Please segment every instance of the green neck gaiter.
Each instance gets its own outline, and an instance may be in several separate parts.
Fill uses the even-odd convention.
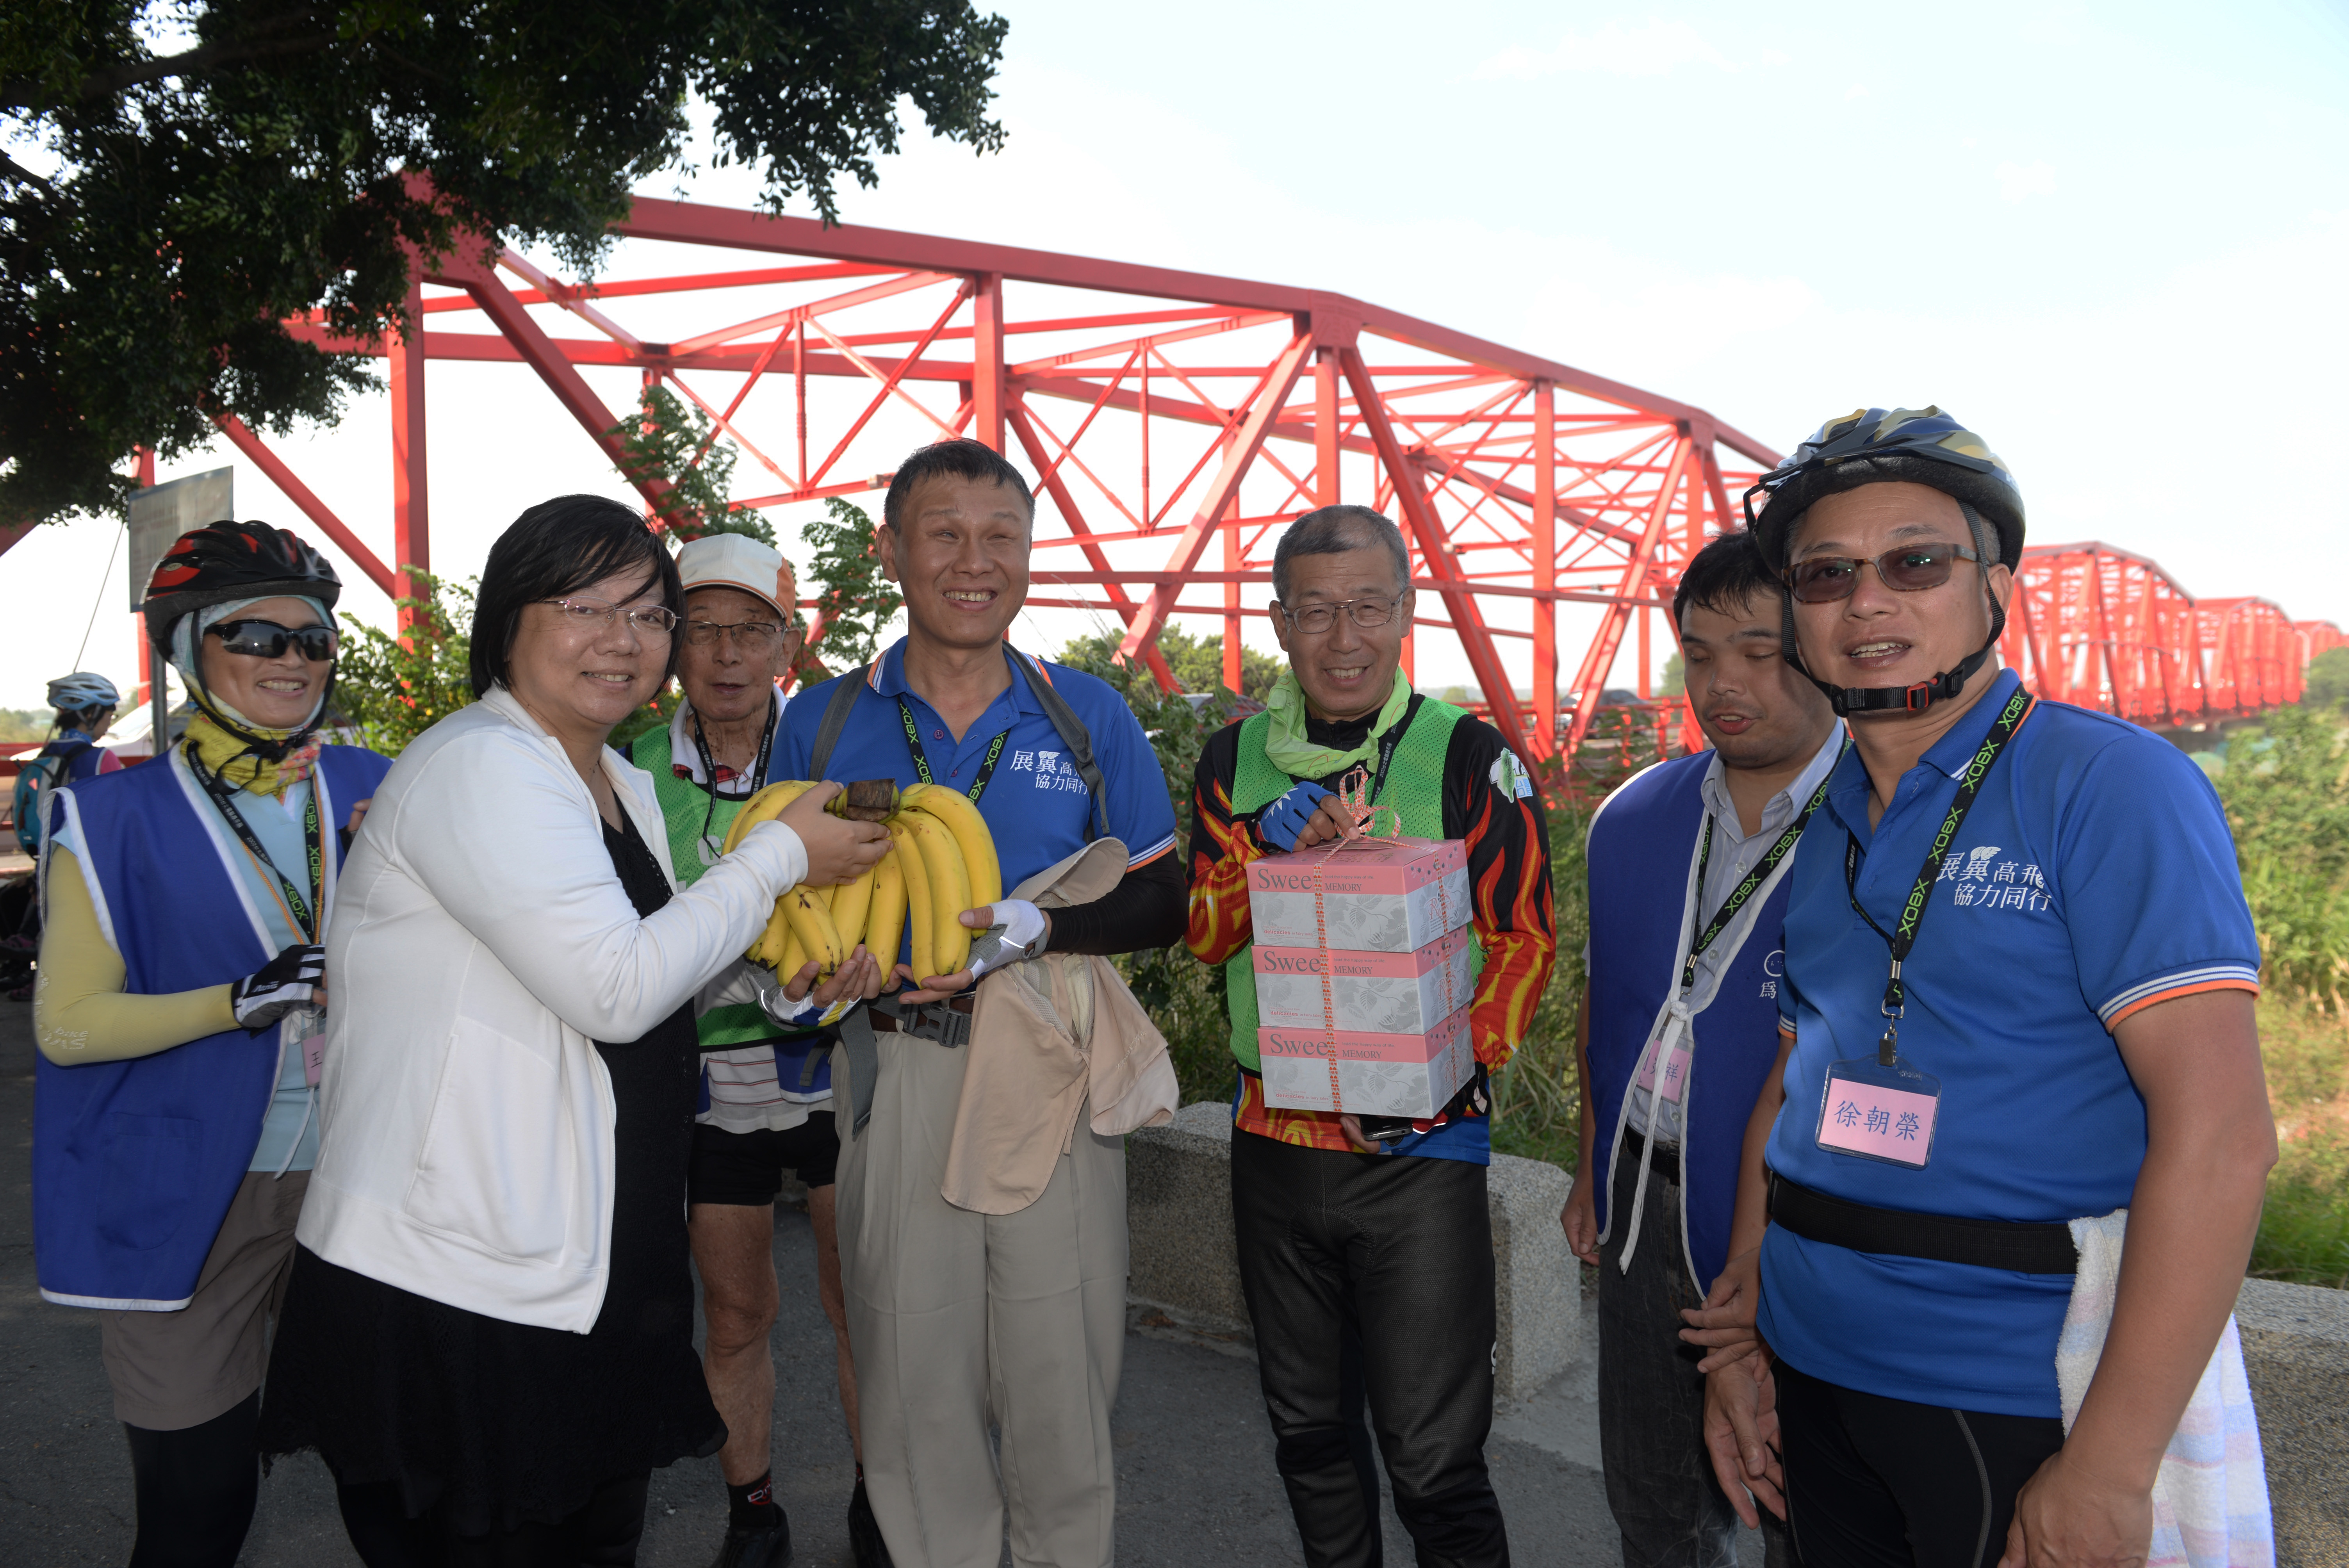
[[[1284,669],[1267,699],[1270,723],[1265,748],[1269,761],[1296,779],[1317,779],[1354,765],[1368,766],[1377,755],[1379,739],[1403,717],[1413,694],[1411,686],[1398,667],[1389,698],[1372,722],[1362,743],[1348,751],[1315,744],[1307,738],[1308,708],[1293,669]]]

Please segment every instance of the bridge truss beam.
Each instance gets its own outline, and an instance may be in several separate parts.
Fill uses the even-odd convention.
[[[1119,651],[1174,686],[1156,639],[1171,616],[1220,624],[1226,684],[1238,686],[1243,621],[1267,614],[1272,552],[1283,526],[1313,507],[1354,500],[1389,512],[1403,528],[1419,599],[1404,668],[1428,634],[1458,642],[1495,725],[1535,763],[1564,764],[1587,738],[1619,650],[1638,649],[1637,696],[1648,698],[1655,633],[1684,563],[1710,535],[1742,522],[1732,502],[1778,455],[1702,408],[1343,295],[1219,276],[645,198],[616,232],[717,263],[655,276],[571,284],[493,243],[420,270],[407,336],[386,346],[338,339],[317,319],[288,324],[319,347],[390,356],[395,406],[394,561],[379,562],[249,429],[228,431],[369,578],[407,587],[405,565],[428,566],[422,369],[429,359],[519,364],[533,370],[608,459],[617,419],[580,371],[626,366],[699,407],[769,481],[747,504],[767,510],[880,490],[908,449],[946,435],[968,435],[1025,459],[1040,500],[1030,606],[1092,611],[1119,628]],[[2156,726],[2200,722],[2297,699],[2307,660],[2344,640],[2330,622],[2291,623],[2266,599],[2197,602],[2152,562],[2100,543],[2028,549],[2002,652],[2038,691]],[[1579,656],[1561,644],[1560,606],[1598,608]],[[1656,733],[1702,744],[1683,702],[1655,710]],[[443,330],[471,315],[488,330]],[[1577,672],[1561,689],[1562,651]],[[640,485],[650,506],[667,487]]]
[[[1495,724],[1536,761],[1568,753],[1587,731],[1615,652],[1630,632],[1644,652],[1683,561],[1729,518],[1724,487],[1746,486],[1776,455],[1702,409],[1338,294],[643,198],[620,234],[720,254],[719,265],[656,277],[571,285],[506,250],[428,267],[412,310],[417,330],[393,346],[402,427],[421,430],[420,360],[501,361],[530,366],[607,455],[617,418],[579,375],[585,366],[629,366],[704,409],[771,483],[747,502],[766,509],[879,489],[908,448],[946,434],[968,434],[1020,457],[1037,472],[1040,514],[1030,604],[1095,611],[1121,626],[1120,649],[1172,684],[1155,640],[1170,615],[1220,622],[1228,676],[1237,679],[1243,618],[1266,614],[1272,552],[1282,525],[1319,505],[1357,500],[1395,515],[1408,541],[1419,604],[1409,648],[1429,634],[1458,642]],[[1599,638],[1571,689],[1557,691],[1561,604],[1599,607]],[[402,544],[424,545],[421,442],[403,443],[395,502]],[[294,330],[324,348],[384,354],[304,320]],[[409,562],[378,562],[359,547],[360,567],[379,581]],[[353,547],[349,529],[313,515],[339,547]],[[1535,657],[1503,659],[1501,644],[1531,642]],[[654,301],[665,315],[657,331],[637,319]],[[489,331],[442,330],[471,314]],[[680,304],[709,318],[680,327]]]

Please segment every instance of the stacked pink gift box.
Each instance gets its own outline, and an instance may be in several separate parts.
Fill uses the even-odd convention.
[[[1396,839],[1265,857],[1251,865],[1249,882],[1261,1064],[1267,1103],[1272,1107],[1425,1119],[1446,1104],[1475,1070],[1468,1015],[1474,983],[1466,847],[1463,841]]]

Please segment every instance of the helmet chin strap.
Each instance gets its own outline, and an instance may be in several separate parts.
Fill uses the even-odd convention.
[[[1838,687],[1801,670],[1827,698],[1837,717],[1847,717],[1856,713],[1891,711],[1923,712],[1934,702],[1955,698],[1987,659],[1996,641],[1995,634],[1989,642],[1952,667],[1930,679],[1904,686]]]

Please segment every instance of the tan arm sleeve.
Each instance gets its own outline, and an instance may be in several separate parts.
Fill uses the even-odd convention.
[[[34,1018],[37,1047],[51,1062],[65,1066],[137,1058],[227,1030],[235,1025],[228,984],[167,995],[130,995],[124,990],[128,972],[120,956],[105,940],[80,867],[70,851],[53,846],[47,881],[47,902],[37,965]]]

